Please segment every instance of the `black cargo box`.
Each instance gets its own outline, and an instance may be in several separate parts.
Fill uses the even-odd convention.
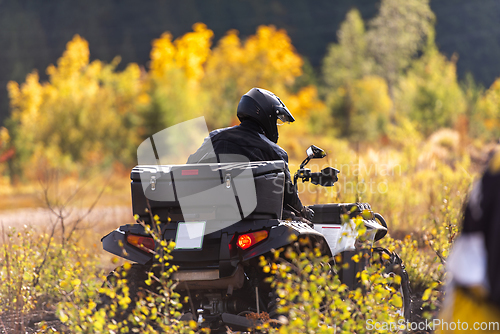
[[[163,222],[170,220],[174,221],[193,220],[221,220],[247,216],[246,219],[281,219],[284,190],[284,173],[285,165],[283,161],[267,161],[262,162],[197,164],[185,165],[139,165],[132,169],[131,176],[131,184],[133,213],[139,215],[140,219],[149,222],[151,214],[158,215]],[[245,189],[250,188],[254,185],[256,198]]]

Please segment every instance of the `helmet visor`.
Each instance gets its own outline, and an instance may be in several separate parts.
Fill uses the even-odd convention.
[[[294,117],[292,115],[287,108],[283,105],[284,106],[280,106],[276,107],[276,111],[278,120],[278,125],[280,122],[285,123],[290,123],[295,121]]]

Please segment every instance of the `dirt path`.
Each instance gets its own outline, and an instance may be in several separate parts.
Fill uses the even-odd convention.
[[[107,207],[95,207],[87,216],[88,208],[68,208],[64,213],[68,215],[65,220],[69,223],[83,217],[86,217],[82,220],[90,227],[97,232],[101,232],[105,229],[113,229],[125,224],[134,222],[131,207],[129,206],[109,206]],[[22,229],[24,225],[31,226],[36,229],[43,231],[50,228],[57,220],[55,215],[49,209],[41,208],[23,208],[25,209],[4,210],[0,211],[0,228],[3,223],[5,231],[10,227],[15,227],[17,230]]]

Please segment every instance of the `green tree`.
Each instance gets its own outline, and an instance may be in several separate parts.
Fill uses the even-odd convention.
[[[375,140],[384,132],[389,119],[389,114],[392,107],[392,100],[389,98],[387,85],[384,79],[378,76],[366,76],[360,79],[350,82],[332,92],[329,99],[329,105],[336,125],[341,135],[357,141],[370,141]]]
[[[484,95],[485,90],[484,86],[476,82],[471,72],[468,72],[463,80],[459,83],[466,102],[466,109],[464,114],[460,119],[459,123],[456,126],[460,133],[462,141],[462,145],[467,144],[468,138],[472,136],[473,137],[485,136],[482,121],[482,116],[478,106],[479,99]]]
[[[323,75],[325,83],[329,89],[335,89],[347,84],[351,84],[353,80],[361,79],[364,76],[371,73],[373,65],[372,60],[368,57],[364,23],[358,9],[352,9],[347,15],[345,20],[341,25],[337,33],[338,39],[338,44],[331,44],[328,48],[327,54],[324,59],[323,64]]]
[[[367,55],[367,47],[364,23],[358,9],[352,9],[346,16],[345,20],[341,25],[337,33],[338,43],[330,45],[323,62],[323,78],[326,86],[325,89],[327,104],[331,110],[337,127],[341,135],[349,137],[355,132],[353,124],[356,117],[356,109],[354,99],[357,91],[355,81],[361,79],[371,72],[373,64]]]
[[[376,69],[376,73],[386,79],[388,84],[390,97],[394,100],[394,89],[401,71],[407,68],[416,55],[426,44],[426,40],[430,34],[433,34],[433,29],[435,17],[429,5],[429,0],[407,0],[403,1],[395,0],[382,0],[378,15],[369,22],[369,30],[367,33],[367,40],[369,53],[375,60],[377,65]]]
[[[410,117],[417,125],[417,129],[425,135],[429,135],[441,127],[453,127],[458,116],[465,113],[467,107],[467,103],[462,90],[458,82],[456,72],[456,58],[449,60],[439,52],[432,39],[431,39],[421,58],[413,62],[411,67],[405,76],[400,78],[396,99],[397,110]]]
[[[361,14],[354,8],[347,15],[338,32],[338,44],[332,44],[329,48],[323,63],[323,73],[326,90],[327,103],[332,112],[340,134],[354,140],[373,140],[383,131],[387,122],[389,112],[392,108],[392,102],[388,95],[387,84],[383,78],[373,75],[375,62],[368,52],[367,36]]]

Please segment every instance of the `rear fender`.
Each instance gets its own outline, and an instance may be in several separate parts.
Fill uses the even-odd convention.
[[[271,228],[267,239],[246,251],[242,251],[242,261],[245,262],[268,253],[273,249],[278,249],[289,246],[293,243],[293,240],[297,240],[299,238],[309,238],[312,244],[320,243],[320,250],[322,254],[331,257],[331,252],[323,235],[312,228],[307,223],[292,221],[281,221],[279,225]]]
[[[145,264],[153,258],[153,254],[149,254],[142,251],[130,245],[126,240],[126,233],[129,232],[136,234],[140,234],[147,235],[141,225],[135,224],[133,225],[124,225],[112,232],[102,238],[101,240],[104,250],[125,259],[141,264]]]

